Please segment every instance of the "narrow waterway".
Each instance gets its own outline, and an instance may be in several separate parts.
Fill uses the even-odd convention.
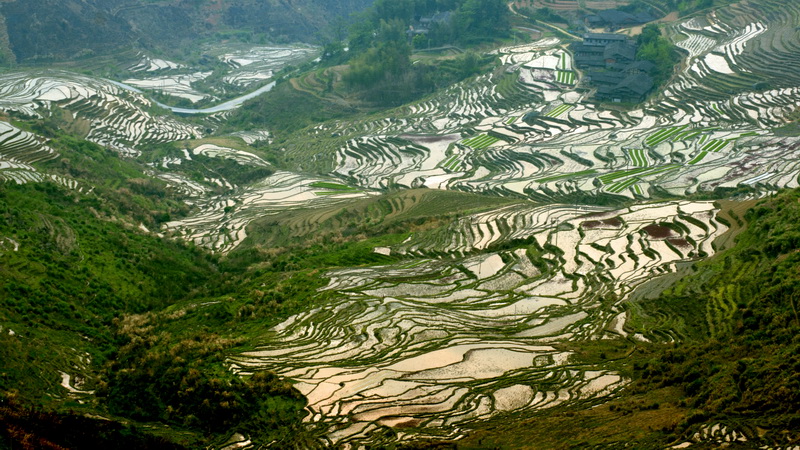
[[[272,81],[266,85],[254,91],[212,107],[198,109],[177,107],[166,105],[157,101],[153,100],[157,105],[178,114],[194,115],[199,114],[211,114],[231,110],[237,108],[247,101],[269,91],[275,86],[276,82]],[[147,95],[147,93],[139,89],[117,81],[111,80],[105,80],[123,89],[145,95]]]

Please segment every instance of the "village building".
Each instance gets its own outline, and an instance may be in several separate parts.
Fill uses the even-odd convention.
[[[573,44],[572,49],[576,67],[587,70],[584,80],[597,88],[595,98],[606,101],[619,102],[641,102],[655,85],[651,76],[655,67],[651,61],[636,61],[637,46],[624,35],[611,33],[586,33],[582,42]]]
[[[646,12],[638,13],[633,14],[617,10],[603,10],[595,14],[587,15],[584,20],[585,24],[588,28],[605,28],[612,31],[620,29],[644,24],[656,20],[656,17]]]

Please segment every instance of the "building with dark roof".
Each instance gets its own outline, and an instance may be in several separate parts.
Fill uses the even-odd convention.
[[[596,86],[603,86],[612,87],[617,85],[625,79],[627,75],[621,72],[599,71],[591,71],[587,73],[585,80]]]
[[[420,17],[412,23],[406,33],[409,37],[429,33],[431,28],[437,25],[449,23],[453,16],[452,11],[446,11],[444,12],[438,12],[430,16]]]
[[[627,37],[623,35],[614,33],[586,33],[583,37],[583,44],[589,46],[604,46],[614,42],[623,42],[627,41]]]
[[[585,17],[585,24],[590,27],[594,28],[601,27],[606,27],[612,30],[639,25],[650,22],[657,19],[653,15],[645,12],[633,14],[617,10],[603,10],[595,14],[589,15]]]
[[[599,100],[617,102],[641,102],[654,87],[654,81],[651,75],[656,67],[651,61],[636,61],[637,46],[624,35],[609,33],[586,33],[582,43],[576,43],[571,46],[573,52],[575,67],[588,70],[583,80],[596,87],[595,98]]]
[[[615,102],[641,102],[654,87],[654,81],[649,75],[641,74],[627,75],[624,79],[615,85],[604,85],[598,86],[595,96],[597,99]]]
[[[573,44],[572,49],[576,66],[579,68],[590,68],[603,67],[610,68],[615,65],[627,65],[635,61],[636,47],[626,36],[612,33],[589,33],[584,36],[584,42]]]
[[[617,10],[603,10],[597,14],[606,24],[615,28],[635,25],[639,24],[635,16],[631,14]]]
[[[632,63],[635,59],[637,46],[627,41],[621,41],[619,42],[614,42],[606,46],[603,54],[605,65],[608,67],[615,64],[624,64],[626,65]]]
[[[595,45],[587,45],[583,43],[575,43],[572,47],[575,63],[576,66],[580,68],[589,67],[601,67],[605,66],[605,46]]]

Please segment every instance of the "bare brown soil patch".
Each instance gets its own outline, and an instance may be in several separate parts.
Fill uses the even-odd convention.
[[[623,223],[618,217],[607,218],[609,219],[600,220],[596,220],[588,221],[581,223],[581,227],[585,229],[612,228],[616,229],[621,227]]]
[[[663,239],[672,237],[674,233],[671,229],[663,226],[652,224],[654,225],[649,225],[643,229],[651,238],[658,239]]]

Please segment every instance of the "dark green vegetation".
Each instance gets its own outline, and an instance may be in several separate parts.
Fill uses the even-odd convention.
[[[6,449],[17,448],[53,449],[72,448],[114,448],[124,450],[134,450],[146,448],[173,449],[184,449],[184,446],[176,444],[165,438],[151,435],[132,426],[112,421],[69,413],[61,413],[37,410],[32,411],[19,403],[15,395],[4,395],[0,400],[0,448]]]
[[[335,42],[327,45],[323,53],[328,64],[350,63],[343,79],[349,89],[358,92],[358,96],[368,101],[383,105],[399,105],[475,74],[487,63],[474,54],[467,53],[452,61],[440,61],[435,64],[420,62],[411,65],[412,49],[421,50],[455,45],[468,46],[509,36],[509,10],[502,0],[483,1],[473,0],[420,1],[416,0],[390,1],[379,0],[351,27],[347,53],[343,43]]]
[[[363,55],[353,60],[344,76],[345,84],[351,89],[356,91],[358,96],[368,101],[387,106],[400,105],[476,74],[490,62],[492,58],[482,58],[473,53],[466,53],[458,57],[431,64],[424,63],[412,65],[410,58],[411,52],[410,47],[404,42],[393,41],[391,39],[380,43],[366,51]],[[402,38],[402,33],[396,35]],[[398,27],[394,30],[402,30]]]
[[[652,11],[654,7],[663,12],[676,11],[681,17],[717,6],[721,6],[735,2],[731,0],[635,0],[629,4],[618,8],[623,11],[634,13],[639,12],[648,12]]]
[[[737,239],[735,247],[706,262],[698,263],[696,273],[678,282],[655,302],[644,307],[655,315],[672,305],[681,305],[688,316],[703,317],[705,325],[696,338],[672,349],[641,367],[642,386],[678,386],[686,393],[686,404],[696,410],[694,421],[713,419],[737,421],[781,433],[783,429],[796,430],[790,439],[797,439],[796,431],[800,424],[800,338],[800,318],[798,314],[798,299],[800,295],[800,280],[797,268],[800,263],[800,232],[796,226],[800,217],[800,193],[796,190],[783,193],[774,198],[761,202],[747,212],[742,219],[748,223],[747,228]]]
[[[781,136],[800,136],[800,110],[796,110],[791,116],[791,122],[781,127],[774,130],[775,134]]]
[[[636,60],[649,61],[655,65],[653,76],[656,86],[660,86],[670,78],[674,72],[675,65],[680,62],[681,58],[675,46],[666,38],[662,35],[660,30],[657,25],[650,24],[644,27],[642,32],[637,39],[637,47]]]
[[[74,0],[13,0],[0,3],[0,14],[7,28],[8,42],[0,42],[0,47],[13,52],[5,52],[7,62],[45,62],[96,56],[122,50],[142,49],[178,56],[185,49],[189,52],[198,38],[233,39],[248,42],[315,42],[324,37],[332,25],[369,5],[370,0],[302,0],[291,2],[237,0],[220,2],[209,0],[196,0],[181,2],[166,0],[100,0],[89,2]]]
[[[731,210],[726,220],[738,220],[747,227],[737,236],[735,246],[706,261],[697,263],[662,293],[628,305],[633,315],[630,327],[653,337],[680,334],[680,340],[673,344],[646,344],[632,340],[574,343],[584,360],[620,358],[618,368],[634,382],[619,398],[601,406],[585,410],[556,408],[524,421],[490,421],[458,444],[458,448],[581,448],[627,444],[639,448],[664,448],[690,439],[692,435],[715,423],[762,439],[762,443],[781,445],[797,441],[800,424],[800,335],[800,275],[796,269],[800,264],[800,190],[792,190],[760,202],[741,216]]]
[[[174,313],[159,317],[152,315],[139,315],[127,316],[118,323],[118,338],[122,346],[115,354],[115,358],[106,368],[97,395],[107,406],[111,413],[143,421],[156,421],[199,431],[207,435],[225,434],[233,429],[253,435],[259,440],[281,439],[287,442],[302,431],[299,423],[304,414],[305,399],[286,382],[267,372],[258,372],[251,376],[242,378],[234,376],[224,367],[225,350],[238,343],[208,332],[198,333],[190,338],[181,339],[179,330],[154,332],[155,322],[169,326],[182,313]],[[213,319],[224,323],[226,309],[211,306]]]
[[[352,107],[325,100],[312,94],[294,89],[289,82],[278,84],[268,96],[260,96],[247,102],[235,112],[225,126],[223,130],[250,129],[266,126],[280,139],[295,131],[305,128],[315,123],[356,114],[358,110]]]
[[[397,21],[404,27],[403,34],[411,26],[418,30],[414,35],[424,35],[427,46],[438,47],[443,45],[466,44],[507,36],[509,15],[507,5],[500,0],[378,0],[360,16],[360,20],[351,27],[349,39],[350,50],[358,55],[373,46],[374,32],[380,29],[382,24]]]
[[[79,446],[94,429],[99,440],[123,438],[132,445],[159,445],[167,441],[128,428],[84,418],[84,411],[157,423],[169,441],[193,447],[212,439],[215,433],[238,429],[263,439],[295,439],[305,400],[290,385],[265,372],[242,379],[226,370],[222,363],[227,349],[242,342],[210,332],[218,322],[225,330],[243,314],[271,322],[301,308],[303,299],[313,292],[318,283],[284,271],[262,272],[258,275],[264,309],[246,305],[248,301],[213,300],[226,292],[233,293],[255,275],[249,274],[232,284],[229,278],[242,271],[222,264],[217,258],[193,246],[139,231],[139,222],[157,227],[163,218],[182,213],[161,182],[145,175],[139,165],[97,145],[60,135],[54,140],[62,158],[44,164],[57,173],[68,173],[94,186],[91,194],[83,194],[49,183],[19,185],[0,182],[0,271],[3,281],[0,291],[0,361],[0,390],[6,398],[0,424],[0,443],[48,442],[65,446]],[[97,399],[80,406],[59,383],[61,371],[68,372],[76,389],[97,391]],[[148,321],[163,313],[157,328]],[[87,428],[71,429],[64,423],[80,424]],[[291,307],[283,312],[285,295]]]

